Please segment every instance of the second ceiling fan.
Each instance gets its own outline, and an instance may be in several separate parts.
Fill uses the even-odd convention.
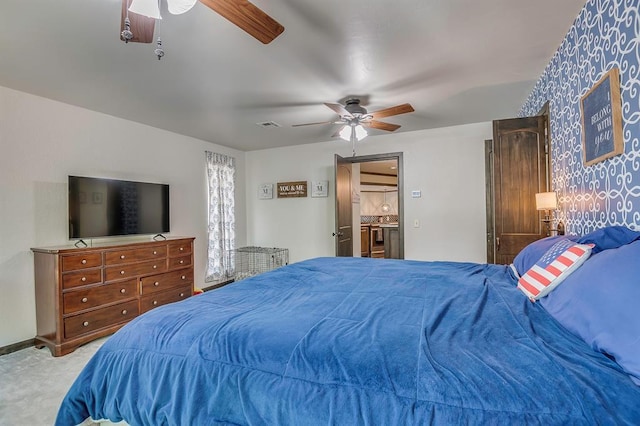
[[[361,101],[357,98],[350,98],[345,101],[345,105],[328,103],[323,103],[339,115],[338,121],[329,121],[299,124],[292,125],[296,127],[321,124],[343,124],[343,127],[334,133],[333,137],[339,136],[346,140],[353,139],[354,136],[359,140],[366,136],[366,132],[361,128],[366,127],[391,132],[396,130],[402,126],[381,121],[377,119],[408,113],[415,111],[413,107],[407,103],[369,113],[365,108],[360,105]]]
[[[264,44],[270,43],[284,31],[284,27],[252,3],[246,0],[199,0],[204,4]],[[154,28],[156,19],[161,19],[160,16],[158,0],[122,0],[121,39],[126,42],[152,43],[153,39]],[[195,4],[197,0],[167,0],[169,12],[173,14],[181,14],[191,9]]]

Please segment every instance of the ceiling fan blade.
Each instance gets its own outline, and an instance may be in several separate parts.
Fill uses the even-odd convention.
[[[344,126],[343,126],[339,128],[338,129],[337,131],[332,134],[331,138],[335,138],[340,137],[340,133],[342,130]]]
[[[342,117],[345,116],[350,118],[354,117],[353,116],[350,112],[346,110],[344,106],[339,104],[324,103],[324,105],[328,107]]]
[[[401,127],[400,125],[389,123],[374,120],[370,120],[370,121],[360,123],[364,126],[373,128],[386,131],[392,132],[396,130]]]
[[[337,122],[331,121],[326,121],[322,122],[318,122],[299,124],[295,124],[291,126],[293,127],[297,127],[313,125],[326,124],[334,124]]]
[[[407,103],[400,105],[369,113],[374,119],[382,118],[401,114],[413,112],[414,108],[410,104]]]
[[[205,5],[213,10],[264,44],[270,43],[284,31],[284,27],[264,12],[247,0],[199,0]]]
[[[130,30],[134,36],[128,42],[150,43],[153,41],[153,37],[155,24],[155,19],[137,14],[132,12],[128,13],[130,24]],[[122,0],[121,26],[120,31],[122,33],[124,29],[124,24],[127,13],[128,0]],[[121,34],[121,39],[121,40],[125,41]]]

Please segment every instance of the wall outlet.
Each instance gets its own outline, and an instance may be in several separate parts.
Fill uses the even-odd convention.
[[[415,219],[413,225],[414,228],[419,228],[420,226],[420,221],[417,219]]]

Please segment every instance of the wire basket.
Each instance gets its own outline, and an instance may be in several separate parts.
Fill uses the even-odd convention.
[[[289,260],[289,249],[249,246],[228,251],[229,263],[233,272],[232,276],[235,281],[253,276],[288,264]]]

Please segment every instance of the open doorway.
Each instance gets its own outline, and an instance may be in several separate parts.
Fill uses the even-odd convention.
[[[336,255],[403,259],[404,255],[403,191],[402,152],[345,158],[336,155],[335,171],[336,175],[336,230],[333,234],[336,238]]]

